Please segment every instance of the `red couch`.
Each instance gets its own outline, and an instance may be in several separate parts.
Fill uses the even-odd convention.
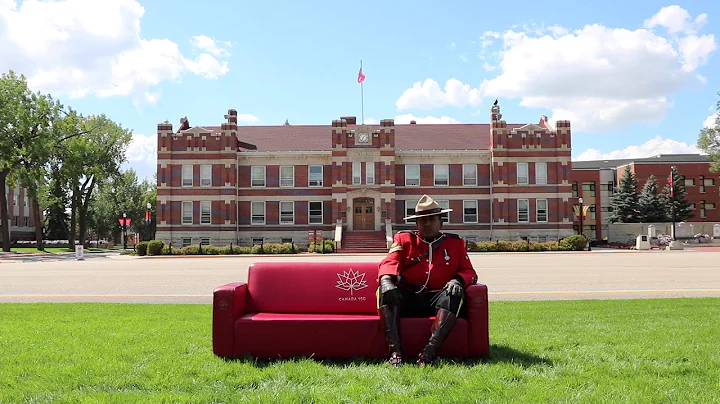
[[[320,358],[343,357],[386,357],[389,352],[377,310],[377,280],[378,262],[260,262],[249,266],[248,282],[229,283],[214,290],[212,329],[213,349],[215,355],[225,358],[235,358],[247,355],[263,358],[312,357]],[[486,285],[472,285],[467,289],[466,314],[457,320],[454,328],[438,352],[439,357],[485,356],[489,349],[488,295]],[[401,337],[406,358],[414,360],[429,338],[432,318],[401,318]]]

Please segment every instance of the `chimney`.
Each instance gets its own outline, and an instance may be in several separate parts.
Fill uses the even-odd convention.
[[[345,119],[348,125],[356,125],[356,117],[354,116],[344,116],[340,118],[343,119]]]
[[[416,121],[415,120],[411,120],[410,123],[411,125],[415,125],[416,123]]]

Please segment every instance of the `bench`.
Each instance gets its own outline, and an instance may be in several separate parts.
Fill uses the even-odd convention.
[[[248,281],[229,283],[215,289],[213,293],[212,340],[214,355],[223,358],[238,358],[242,357],[269,358],[311,357],[318,358],[385,357],[390,354],[377,309],[378,262],[259,262],[249,266]],[[438,351],[438,357],[467,357],[487,355],[489,348],[488,295],[486,285],[476,284],[468,288],[463,310],[448,338]],[[416,357],[428,340],[433,317],[423,318],[401,318],[400,330],[405,356],[409,358]]]

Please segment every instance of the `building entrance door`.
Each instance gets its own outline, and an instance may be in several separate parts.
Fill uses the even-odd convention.
[[[374,230],[375,226],[375,218],[374,199],[368,198],[357,198],[353,201],[354,206],[353,229],[356,230]]]

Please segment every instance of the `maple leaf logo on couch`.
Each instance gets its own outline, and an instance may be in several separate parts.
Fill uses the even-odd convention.
[[[356,291],[366,288],[368,286],[365,280],[365,273],[359,273],[359,271],[353,271],[351,268],[349,271],[345,271],[341,274],[337,272],[338,279],[336,287],[342,290],[346,291],[350,291],[351,295]]]

